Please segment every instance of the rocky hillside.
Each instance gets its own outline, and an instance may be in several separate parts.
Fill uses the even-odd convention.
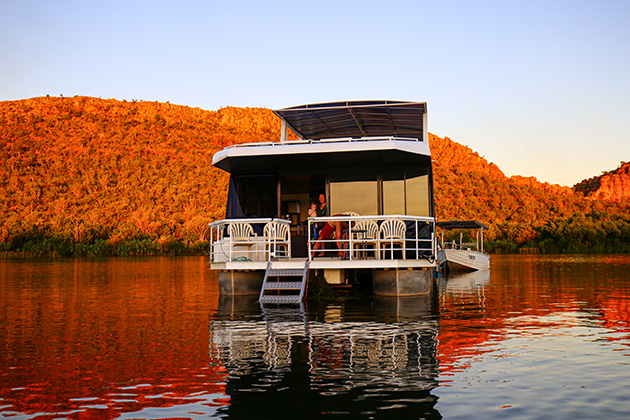
[[[0,102],[0,251],[24,250],[42,254],[63,248],[62,255],[152,253],[203,244],[208,237],[207,222],[224,216],[227,175],[211,166],[213,153],[235,143],[279,140],[280,122],[270,110],[251,108],[225,108],[213,111],[155,102],[130,102],[84,97],[61,98],[47,97]],[[439,219],[477,219],[492,226],[487,239],[513,248],[545,242],[545,250],[564,250],[569,246],[584,244],[588,250],[601,241],[602,231],[606,240],[630,241],[630,221],[627,200],[610,201],[603,191],[622,191],[617,185],[627,174],[627,165],[599,180],[599,187],[591,193],[575,193],[571,188],[539,182],[534,178],[506,177],[496,165],[489,163],[470,148],[448,139],[430,135],[430,144],[434,161],[436,212]],[[133,250],[123,247],[135,243]],[[574,239],[562,242],[567,235]]]
[[[128,102],[85,97],[61,98],[46,97],[17,101],[0,102],[0,243],[20,244],[32,238],[61,238],[80,243],[105,240],[108,246],[134,238],[146,238],[168,244],[174,241],[192,243],[207,239],[207,223],[224,216],[227,176],[211,166],[213,153],[235,142],[270,141],[279,137],[279,123],[274,114],[266,109],[226,108],[212,111],[154,102]]]
[[[539,182],[536,178],[518,176],[506,177],[496,165],[488,162],[471,149],[446,138],[431,136],[430,143],[434,161],[436,213],[439,220],[462,219],[470,219],[479,220],[491,226],[488,236],[491,240],[506,240],[520,245],[539,238],[541,229],[556,220],[568,220],[576,214],[605,214],[605,218],[614,218],[625,211],[623,205],[585,198],[580,194],[575,194],[571,188],[553,184]]]

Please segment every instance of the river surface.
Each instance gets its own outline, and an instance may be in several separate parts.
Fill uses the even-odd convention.
[[[630,419],[630,256],[513,256],[493,255],[491,272],[436,278],[434,295],[415,298],[369,298],[283,309],[272,307],[261,309],[255,299],[219,297],[216,275],[209,270],[207,258],[120,258],[72,260],[0,260],[0,417],[14,419],[215,418],[238,419],[312,418],[465,419]]]

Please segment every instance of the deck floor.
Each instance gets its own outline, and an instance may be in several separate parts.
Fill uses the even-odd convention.
[[[404,260],[396,259],[392,260],[384,259],[379,260],[375,259],[367,260],[341,260],[337,258],[323,257],[313,258],[309,265],[309,269],[393,269],[434,268],[438,264],[434,262],[432,263],[424,259],[420,260]],[[258,262],[254,261],[232,261],[230,262],[211,262],[211,269],[224,270],[265,270],[267,267],[267,261]],[[279,260],[273,261],[275,267],[292,268],[303,268],[307,258],[294,258],[287,260]]]

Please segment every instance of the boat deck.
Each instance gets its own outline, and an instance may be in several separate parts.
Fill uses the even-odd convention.
[[[392,260],[342,260],[333,258],[319,257],[311,260],[309,264],[309,269],[395,269],[434,268],[436,264],[425,259],[417,260],[402,260],[398,259]],[[267,261],[229,261],[225,262],[216,262],[212,263],[212,269],[221,270],[265,270],[267,266]],[[294,258],[292,259],[280,260],[283,268],[299,268],[304,266],[306,258]]]
[[[435,218],[398,215],[372,216],[345,215],[332,217],[312,217],[308,219],[307,236],[302,238],[304,242],[300,255],[292,255],[293,241],[297,241],[296,237],[290,235],[286,227],[289,222],[283,219],[227,219],[212,223],[211,260],[211,268],[219,270],[265,270],[269,261],[280,262],[287,268],[302,267],[308,258],[310,269],[406,269],[431,268],[436,266],[437,246],[435,239]],[[341,238],[329,239],[316,239],[311,235],[314,223],[344,223],[345,228]],[[395,224],[399,229],[398,233],[387,227]],[[322,252],[325,256],[313,256]],[[343,258],[338,257],[339,252],[343,254]],[[256,231],[263,232],[260,236]],[[371,224],[371,229],[365,229]],[[321,248],[314,251],[315,247]]]

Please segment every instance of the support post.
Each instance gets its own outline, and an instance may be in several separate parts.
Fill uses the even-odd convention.
[[[288,129],[287,124],[285,120],[282,120],[281,131],[281,136],[280,141],[283,143],[287,141],[288,131]]]

